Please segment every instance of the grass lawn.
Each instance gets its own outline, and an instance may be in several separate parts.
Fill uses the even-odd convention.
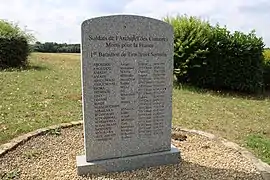
[[[173,98],[173,124],[182,127],[193,129],[202,130],[215,134],[247,147],[260,157],[261,159],[270,164],[270,98],[257,98],[233,95],[229,95],[212,92],[202,92],[189,88],[185,87],[180,89],[174,89]]]
[[[18,71],[0,72],[0,136],[0,144],[4,143],[20,134],[34,130],[38,128],[63,122],[81,120],[82,118],[80,95],[81,95],[80,66],[79,55],[53,54],[33,54],[31,57],[31,66],[28,70]]]
[[[47,54],[33,53],[30,58],[31,66],[29,69],[20,71],[0,71],[0,144],[4,143],[13,138],[21,134],[46,126],[71,121],[82,120],[81,99],[80,54]],[[208,92],[201,92],[187,87],[179,89],[175,88],[173,94],[173,124],[187,128],[207,131],[223,137],[247,147],[259,157],[266,162],[270,163],[270,99],[266,97],[260,99],[248,97],[232,95],[226,95],[218,93]]]

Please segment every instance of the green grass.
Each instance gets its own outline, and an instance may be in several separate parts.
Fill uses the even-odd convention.
[[[250,134],[246,139],[246,143],[249,148],[254,149],[252,150],[256,152],[256,154],[262,158],[262,160],[269,164],[270,164],[270,139],[264,136],[265,135],[254,134]]]
[[[233,141],[240,143],[250,134],[255,134],[264,133],[270,139],[270,99],[267,97],[257,97],[220,93],[193,89],[186,87],[178,89],[174,88],[173,97],[173,124],[188,128],[204,130],[216,134]]]
[[[28,132],[43,127],[64,122],[74,121],[82,119],[81,104],[80,60],[79,59],[79,55],[51,54],[33,54],[31,57],[31,68],[25,70],[0,72],[0,144],[5,142],[23,133]]]
[[[49,54],[33,53],[30,59],[31,67],[25,70],[17,71],[0,71],[0,144],[4,143],[13,138],[21,134],[46,126],[71,121],[82,120],[81,99],[80,54]],[[182,127],[193,129],[203,130],[223,137],[247,147],[260,158],[269,163],[270,159],[269,154],[264,152],[264,146],[269,151],[270,129],[270,99],[267,97],[250,97],[242,95],[228,94],[215,92],[205,91],[184,87],[179,89],[175,88],[173,92],[173,124]],[[262,138],[251,138],[255,135],[260,135],[263,134]],[[252,142],[259,144],[260,146],[253,146]]]
[[[179,89],[175,89],[173,93],[173,124],[183,127],[192,129],[203,130],[212,133],[230,140],[248,148],[250,150],[256,155],[266,162],[270,163],[270,159],[269,155],[270,149],[270,101],[269,97],[256,97],[240,95],[220,93],[193,89],[194,88],[184,87]],[[261,144],[256,148],[249,143],[256,140],[250,139],[253,135],[259,135],[263,134],[260,140],[256,139]],[[264,151],[263,148],[268,150],[268,152]]]

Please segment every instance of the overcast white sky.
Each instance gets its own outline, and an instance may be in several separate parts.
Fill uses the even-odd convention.
[[[99,16],[115,14],[130,14],[141,15],[160,19],[167,15],[185,14],[190,15],[197,16],[209,21],[214,24],[218,22],[222,25],[226,25],[231,31],[239,30],[245,32],[249,32],[254,28],[258,36],[263,37],[265,44],[270,48],[270,0],[229,0],[225,1],[217,0],[2,0],[0,4],[0,19],[4,19],[18,23],[23,29],[26,25],[28,29],[32,30],[38,41],[44,42],[47,41],[73,43],[80,43],[80,26],[82,22],[87,19]]]

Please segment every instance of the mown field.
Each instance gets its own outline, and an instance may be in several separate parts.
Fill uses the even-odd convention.
[[[7,142],[11,139],[21,134],[46,126],[71,121],[82,120],[81,95],[80,54],[47,54],[35,53],[30,56],[31,67],[25,70],[1,71],[0,75],[0,144]],[[261,159],[270,164],[270,98],[266,96],[262,97],[256,97],[197,90],[189,87],[182,87],[180,88],[175,88],[173,94],[173,125],[179,126],[192,129],[203,130],[223,137],[247,147]]]

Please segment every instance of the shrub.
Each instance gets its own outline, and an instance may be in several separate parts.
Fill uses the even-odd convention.
[[[174,30],[174,64],[175,74],[177,78],[178,82],[188,82],[193,81],[193,76],[195,80],[200,77],[203,72],[202,67],[205,66],[205,62],[207,55],[209,52],[208,46],[209,42],[209,36],[211,32],[211,27],[209,23],[205,21],[201,21],[201,20],[195,17],[182,16],[178,16],[170,18],[171,17],[164,18],[165,22],[167,22],[173,26]]]
[[[20,67],[28,65],[27,58],[30,52],[29,44],[34,38],[32,35],[25,32],[21,30],[18,26],[3,20],[0,20],[0,68]]]
[[[247,34],[242,33],[237,31],[231,34],[227,29],[217,26],[213,28],[213,36],[211,41],[212,43],[209,48],[210,54],[209,52],[208,61],[209,63],[207,72],[206,70],[204,81],[200,83],[200,85],[216,89],[225,89],[241,91],[248,92],[258,92],[262,90],[263,86],[263,47],[264,45],[262,39],[256,37],[254,32]]]
[[[220,27],[219,25],[211,26],[209,22],[203,21],[195,17],[179,16],[163,19],[174,27],[174,32],[175,36],[174,45],[175,52],[174,59],[174,68],[177,69],[176,76],[179,83],[189,83],[201,87],[213,89],[221,89],[234,90],[248,92],[257,92],[262,90],[263,84],[263,49],[264,45],[261,38],[257,38],[254,31],[248,34],[237,32],[232,33],[225,27]]]
[[[264,53],[265,60],[264,61],[264,82],[265,88],[266,90],[270,90],[270,50],[266,50]]]

